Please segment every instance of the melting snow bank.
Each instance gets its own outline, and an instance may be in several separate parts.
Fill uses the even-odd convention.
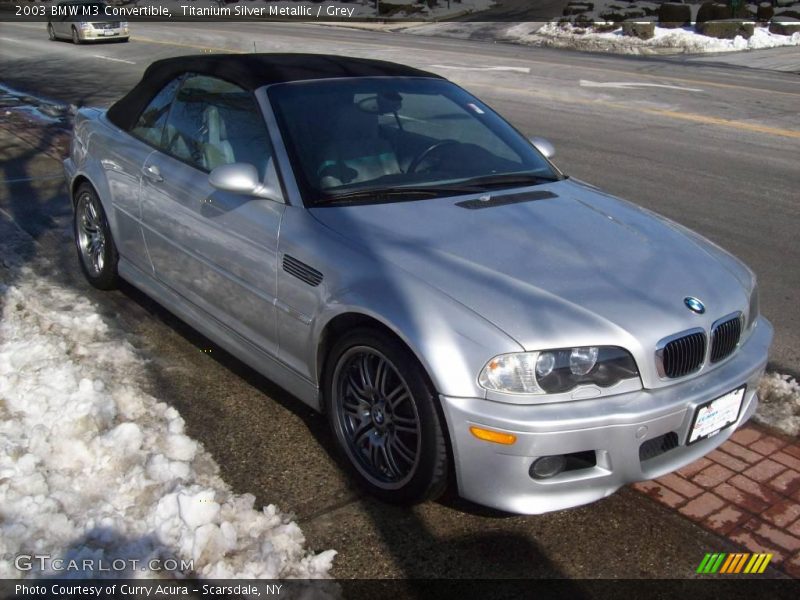
[[[511,27],[504,32],[504,41],[512,41],[531,45],[630,54],[725,52],[800,45],[800,32],[790,36],[774,34],[763,27],[756,27],[753,36],[748,39],[738,36],[734,39],[717,39],[699,34],[690,28],[681,28],[675,29],[656,27],[654,37],[647,40],[622,35],[622,28],[602,33],[573,26],[567,23],[563,24],[550,22],[544,25],[529,23],[523,23]]]
[[[554,22],[525,22],[512,25],[493,23],[461,23],[453,22],[416,25],[403,28],[402,33],[421,35],[436,35],[446,37],[488,39],[534,46],[575,49],[583,51],[609,52],[623,54],[668,54],[721,52],[762,49],[783,46],[800,46],[800,32],[789,36],[770,33],[766,28],[756,27],[753,35],[749,40],[739,36],[732,40],[717,39],[699,34],[690,28],[673,29],[656,27],[654,38],[643,40],[629,36],[623,36],[621,28],[603,33],[592,30]]]
[[[253,495],[234,495],[218,474],[218,466],[202,446],[184,434],[184,421],[175,409],[141,391],[145,365],[134,349],[105,323],[92,303],[72,290],[58,286],[29,267],[14,266],[14,258],[0,242],[0,301],[3,306],[0,327],[0,558],[0,579],[53,573],[50,567],[25,573],[15,570],[12,556],[41,553],[65,560],[94,560],[94,572],[59,572],[58,576],[102,576],[97,567],[101,560],[107,568],[114,560],[126,561],[127,569],[114,576],[151,577],[160,575],[149,568],[149,561],[172,559],[185,570],[164,575],[212,578],[326,578],[336,551],[329,550],[313,556],[304,547],[304,537],[298,525],[272,505],[255,511]]]
[[[758,392],[760,403],[754,419],[758,422],[773,427],[789,435],[796,436],[800,435],[800,384],[788,375],[784,375],[773,373],[767,373],[761,380]]]

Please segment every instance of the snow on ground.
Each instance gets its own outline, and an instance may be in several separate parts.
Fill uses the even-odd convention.
[[[627,54],[664,54],[726,52],[800,45],[800,33],[787,36],[770,33],[766,27],[756,27],[753,36],[748,40],[740,36],[732,40],[723,40],[701,35],[690,28],[673,29],[656,27],[654,38],[647,40],[622,35],[622,29],[601,33],[573,26],[568,23],[557,23],[526,22],[517,24],[457,23],[431,23],[405,28],[402,32],[420,35],[437,35],[461,38],[479,37],[483,38],[490,37],[498,41],[517,43],[525,45]]]
[[[758,422],[773,427],[789,435],[796,436],[800,435],[800,384],[790,376],[773,373],[768,373],[761,380],[758,392],[760,403],[754,419]]]
[[[669,51],[685,53],[725,52],[800,45],[800,33],[789,36],[770,33],[766,27],[756,27],[753,36],[749,39],[739,36],[732,40],[717,39],[699,34],[690,28],[673,29],[656,27],[654,37],[648,40],[643,40],[629,36],[623,36],[621,28],[608,32],[600,33],[590,30],[586,31],[568,24],[548,23],[531,34],[529,24],[524,23],[513,27],[506,31],[507,40],[541,46],[574,48],[581,50],[594,50],[633,54],[640,54]]]
[[[103,560],[106,567],[117,559],[142,561],[139,566],[124,573],[130,577],[159,576],[146,568],[150,559],[194,560],[194,571],[165,575],[213,578],[314,578],[327,576],[335,553],[332,549],[313,556],[304,548],[304,537],[298,525],[272,505],[256,511],[252,495],[234,495],[218,474],[219,468],[202,446],[184,433],[184,421],[173,407],[143,392],[144,363],[133,347],[100,316],[94,304],[73,290],[59,286],[39,269],[23,266],[0,235],[0,301],[2,308],[0,327],[0,558],[41,552],[54,558]],[[0,579],[49,573],[15,571],[13,560],[1,560]],[[91,577],[92,572],[64,573],[60,576]]]

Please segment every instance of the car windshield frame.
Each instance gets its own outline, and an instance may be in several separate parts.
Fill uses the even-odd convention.
[[[308,208],[348,204],[371,204],[429,199],[499,191],[560,181],[565,178],[562,172],[519,131],[499,114],[467,91],[449,80],[430,77],[373,76],[369,77],[350,77],[297,81],[272,84],[263,88],[277,127],[281,143],[285,150],[303,204]],[[292,109],[286,112],[284,104],[321,91],[355,97],[377,88],[374,98],[395,92],[443,97],[472,117],[519,159],[522,169],[478,172],[449,177],[418,178],[408,182],[409,174],[401,169],[398,173],[329,190],[313,185],[308,174],[310,164],[308,155],[299,150],[290,123]],[[399,121],[397,110],[385,112],[378,110],[375,114],[382,116],[392,115]],[[456,142],[465,146],[474,146],[474,144]],[[398,123],[399,131],[403,133],[403,126]]]

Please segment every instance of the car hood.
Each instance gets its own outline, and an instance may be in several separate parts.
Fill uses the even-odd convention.
[[[612,344],[651,354],[659,339],[696,326],[708,329],[714,320],[747,307],[751,274],[739,261],[705,239],[660,216],[575,181],[567,180],[512,193],[494,193],[490,202],[473,202],[485,208],[464,208],[465,197],[369,205],[318,208],[311,211],[318,220],[361,247],[387,266],[399,267],[420,278],[499,327],[527,350],[577,345]],[[705,315],[696,315],[685,306],[684,297],[697,297],[708,307]],[[386,291],[403,294],[400,288]]]

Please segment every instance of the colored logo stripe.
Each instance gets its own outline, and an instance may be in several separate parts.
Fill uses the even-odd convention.
[[[773,556],[771,553],[759,553],[755,554],[745,553],[707,553],[704,557],[697,569],[696,573],[707,574],[737,574],[741,573],[750,574],[764,573]]]

